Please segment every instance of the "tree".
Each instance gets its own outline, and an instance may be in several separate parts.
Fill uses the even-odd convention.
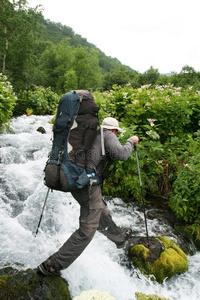
[[[0,131],[3,127],[3,124],[5,124],[9,121],[13,114],[13,110],[16,104],[17,98],[13,91],[13,88],[5,75],[0,74]]]
[[[103,90],[110,90],[114,84],[118,85],[123,86],[126,84],[130,83],[130,78],[128,75],[127,71],[122,67],[114,69],[113,69],[109,72],[104,75],[103,82]]]
[[[38,72],[42,74],[41,82],[38,84],[38,82],[36,82],[37,85],[42,85],[45,87],[49,87],[49,85],[52,89],[56,90],[56,84],[57,78],[55,72],[55,68],[57,67],[56,56],[56,45],[55,45],[51,42],[47,42],[46,44],[46,48],[41,55],[39,60],[37,68],[38,68]]]
[[[69,70],[68,72],[67,70],[64,76],[65,81],[64,85],[64,89],[66,92],[71,90],[75,90],[78,89],[78,83],[76,74],[74,70]]]
[[[8,75],[10,79],[14,84],[16,89],[19,89],[29,84],[28,79],[28,73],[29,65],[34,62],[34,52],[35,40],[37,35],[39,31],[38,22],[41,13],[37,11],[38,9],[27,8],[27,0],[9,0],[2,0],[0,4],[0,67],[3,73]]]
[[[195,70],[195,69],[187,65],[183,66],[180,73],[179,74],[175,73],[171,76],[171,81],[175,86],[188,87],[186,86],[198,85],[199,87],[199,75]]]
[[[75,71],[77,79],[79,89],[95,89],[101,86],[101,72],[99,66],[98,53],[97,51],[93,49],[89,50],[86,48],[81,47],[83,46],[79,46],[73,50],[73,70]]]
[[[64,76],[67,71],[71,70],[72,66],[72,58],[73,60],[72,53],[72,49],[70,45],[69,44],[68,38],[65,38],[57,45],[56,50],[56,54],[55,59],[56,63],[56,67],[54,71],[57,78],[56,83],[56,87],[58,91],[60,91],[64,92],[65,76]]]
[[[160,76],[160,72],[159,74],[158,69],[155,69],[151,66],[147,71],[142,74],[140,74],[139,78],[139,82],[141,86],[144,85],[148,84],[155,85]]]

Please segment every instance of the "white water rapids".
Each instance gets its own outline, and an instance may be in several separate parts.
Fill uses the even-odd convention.
[[[52,125],[48,123],[52,116],[22,116],[12,120],[13,133],[5,133],[0,135],[0,250],[0,269],[8,265],[20,269],[35,268],[44,260],[61,246],[78,226],[79,206],[70,194],[55,191],[49,194],[40,229],[36,238],[35,234],[48,188],[43,183],[44,174],[43,172],[48,154],[51,149]],[[134,267],[130,268],[125,258],[124,250],[118,250],[113,243],[97,231],[93,240],[79,258],[67,269],[62,271],[62,276],[68,281],[70,292],[72,297],[79,295],[83,291],[93,289],[101,291],[106,291],[117,300],[124,300],[135,299],[135,292],[141,292],[147,294],[154,294],[174,300],[200,300],[200,252],[188,257],[190,267],[186,273],[167,280],[162,284],[154,283],[143,275]],[[145,236],[144,214],[136,206],[123,203],[121,199],[114,198],[108,201],[108,205],[117,224],[123,227],[131,227],[137,235]],[[170,232],[171,228],[162,222],[154,219],[148,221],[149,236],[155,236],[155,230],[160,231],[161,236],[164,230]],[[38,126],[43,126],[47,134],[42,134],[37,131]]]

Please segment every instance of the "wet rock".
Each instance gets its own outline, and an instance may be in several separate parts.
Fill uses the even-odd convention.
[[[36,270],[32,270],[30,269],[22,271],[19,271],[15,269],[9,267],[0,270],[0,300],[28,300],[32,299],[37,300],[53,300],[57,299],[62,300],[71,300],[70,294],[68,288],[68,283],[64,279],[60,277],[46,276],[38,275]]]
[[[186,254],[178,247],[174,243],[173,241],[167,239],[166,237],[159,236],[149,238],[149,245],[147,239],[148,238],[140,238],[142,237],[135,238],[131,238],[128,244],[129,255],[131,258],[133,264],[140,269],[141,272],[153,278],[160,283],[164,282],[164,279],[173,277],[175,275],[183,273],[187,271],[188,267],[188,262]]]
[[[47,133],[46,132],[46,130],[41,126],[36,130],[39,132],[43,134]]]
[[[163,246],[161,242],[157,239],[154,237],[149,237],[148,241],[146,237],[131,237],[128,241],[128,243],[126,247],[130,253],[131,248],[138,245],[142,245],[148,249],[149,251],[147,260],[152,263],[157,259],[159,258],[161,253],[163,250]]]
[[[200,236],[198,233],[198,227],[196,226],[191,225],[175,224],[175,228],[177,232],[178,232],[182,239],[181,240],[182,242],[180,246],[183,251],[188,254],[193,255],[196,253],[196,250],[200,251]],[[196,230],[193,229],[195,228]]]

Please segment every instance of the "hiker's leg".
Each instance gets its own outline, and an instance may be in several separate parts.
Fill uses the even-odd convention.
[[[92,239],[99,225],[99,221],[103,207],[102,197],[101,190],[100,186],[94,186],[91,190],[91,196],[89,195],[89,191],[88,186],[82,189],[74,192],[72,194],[79,203],[80,207],[79,229],[74,232],[70,237],[56,253],[54,253],[51,259],[60,265],[60,269],[64,269],[71,265],[74,261],[85,249]]]
[[[116,245],[120,245],[125,242],[126,235],[125,234],[115,223],[112,218],[110,214],[110,212],[106,204],[106,203],[103,202],[104,206],[103,211],[102,209],[101,217],[99,221],[99,226],[98,230],[102,233],[109,239],[115,243]]]

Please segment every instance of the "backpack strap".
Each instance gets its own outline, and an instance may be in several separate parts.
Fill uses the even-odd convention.
[[[69,132],[69,128],[71,127],[72,116],[70,116],[67,122],[67,124],[64,135],[62,143],[61,149],[58,154],[57,168],[57,172],[56,181],[59,181],[60,179],[60,171],[62,158],[64,151],[64,146]]]

